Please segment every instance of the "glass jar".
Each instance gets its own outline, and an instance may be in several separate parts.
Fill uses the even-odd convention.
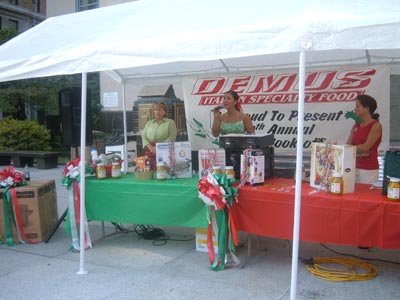
[[[213,166],[212,169],[212,174],[217,174],[221,175],[223,174],[220,166]]]
[[[162,165],[160,166],[158,166],[156,170],[156,179],[160,181],[168,180],[167,179],[168,175],[166,166]]]
[[[116,162],[113,162],[112,164],[111,173],[111,177],[114,178],[120,178],[121,176],[121,168],[120,163]]]
[[[235,179],[235,172],[233,168],[233,166],[226,166],[225,169],[225,173],[227,178]]]
[[[338,172],[334,171],[332,175],[333,176],[330,185],[330,193],[337,195],[343,195],[343,187],[344,189],[343,179],[342,175]]]
[[[302,173],[301,180],[304,181],[305,181],[306,177],[306,173],[304,164],[302,164]],[[297,173],[295,169],[294,175],[294,179],[296,180],[296,176],[298,175],[296,175]]]
[[[96,174],[97,179],[105,179],[107,177],[105,165],[102,163],[100,163],[97,165]]]
[[[398,178],[390,177],[390,181],[388,185],[387,192],[387,198],[390,200],[395,201],[399,201],[400,199],[400,179]]]

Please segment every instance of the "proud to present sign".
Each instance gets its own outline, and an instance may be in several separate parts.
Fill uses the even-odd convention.
[[[277,71],[253,74],[242,73],[200,78],[196,77],[183,78],[183,87],[186,116],[188,124],[189,138],[193,150],[218,147],[218,138],[212,137],[211,130],[213,115],[211,111],[214,107],[223,103],[223,93],[231,89],[238,92],[243,109],[251,118],[257,134],[275,134],[275,153],[296,153],[297,144],[298,100],[298,83],[299,79],[297,71]],[[303,147],[305,151],[309,150],[312,142],[334,141],[342,145],[346,142],[354,122],[354,108],[357,95],[368,94],[376,98],[383,130],[383,136],[380,150],[386,150],[389,144],[390,110],[390,85],[389,68],[385,66],[361,66],[332,69],[321,69],[310,71],[306,74],[305,88],[304,122],[303,135],[304,133]]]

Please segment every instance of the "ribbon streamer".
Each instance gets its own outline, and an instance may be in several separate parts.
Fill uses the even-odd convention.
[[[201,178],[198,183],[199,197],[209,206],[208,215],[207,244],[210,262],[211,264],[211,269],[215,271],[223,270],[225,267],[227,255],[227,249],[230,253],[235,266],[241,263],[234,253],[236,250],[235,245],[238,246],[237,234],[232,213],[230,208],[237,198],[238,190],[232,187],[235,179],[227,178],[226,174],[209,174]],[[215,254],[212,236],[213,231],[215,232],[218,242],[218,251],[217,255]]]
[[[10,194],[13,207],[15,224],[16,225],[18,238],[21,242],[25,242],[33,244],[37,243],[39,242],[34,241],[27,237],[23,228],[21,214],[20,216],[20,211],[16,191],[14,188],[10,188],[9,191]]]
[[[22,243],[37,243],[32,240],[25,234],[20,213],[19,205],[16,191],[14,187],[26,185],[26,180],[23,172],[18,170],[14,170],[13,166],[8,166],[8,167],[0,171],[0,188],[4,188],[3,197],[3,209],[5,228],[5,236],[6,242],[8,246],[14,245],[12,227],[14,225],[16,229],[16,233],[18,240]],[[2,242],[0,239],[0,243]]]
[[[12,228],[11,225],[10,219],[9,215],[14,215],[12,205],[10,205],[6,204],[10,202],[9,186],[5,188],[3,195],[3,209],[4,213],[5,231],[5,235],[7,246],[13,246]]]
[[[68,163],[64,169],[64,176],[62,179],[62,185],[66,187],[70,191],[68,199],[68,208],[67,219],[65,229],[67,233],[71,238],[71,250],[76,251],[80,251],[79,237],[79,233],[78,229],[81,222],[84,222],[84,235],[85,233],[84,241],[84,245],[85,249],[92,248],[92,244],[87,221],[86,214],[84,216],[84,220],[80,220],[80,176],[79,169],[80,159],[78,158],[70,163]],[[88,165],[85,168],[85,173],[94,174],[94,170],[92,166]]]

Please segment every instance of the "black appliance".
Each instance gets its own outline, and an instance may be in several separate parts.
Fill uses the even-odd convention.
[[[220,147],[226,149],[241,149],[243,150],[249,148],[258,149],[262,149],[268,147],[273,146],[274,142],[274,135],[272,134],[267,135],[253,134],[229,134],[227,135],[223,135],[219,137]]]
[[[243,152],[243,150],[251,148],[263,151],[265,158],[265,179],[273,177],[274,173],[274,149],[273,145],[274,141],[274,134],[267,135],[253,134],[230,134],[228,135],[224,135],[219,137],[220,147],[225,149],[226,165],[232,165],[234,169],[235,173],[235,178],[240,180],[240,171],[241,155]]]

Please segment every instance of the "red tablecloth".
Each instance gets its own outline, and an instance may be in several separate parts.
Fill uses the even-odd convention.
[[[400,248],[400,203],[387,200],[386,196],[381,195],[381,190],[371,190],[369,185],[357,184],[354,193],[341,196],[336,196],[323,191],[315,193],[316,189],[310,187],[308,182],[302,184],[300,235],[300,240],[307,241],[358,246],[373,246],[381,248]],[[253,234],[288,239],[292,239],[293,235],[295,188],[293,179],[273,178],[261,186],[245,186],[239,189],[239,202],[234,204],[233,209],[238,229]]]

